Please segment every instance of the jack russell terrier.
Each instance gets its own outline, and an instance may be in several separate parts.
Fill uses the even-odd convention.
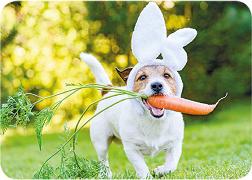
[[[155,108],[148,104],[148,102],[142,99],[131,99],[118,104],[100,114],[91,123],[90,130],[90,134],[92,142],[98,155],[98,159],[104,163],[108,168],[108,177],[111,178],[112,174],[109,168],[108,157],[108,149],[110,144],[113,139],[120,139],[122,143],[127,157],[134,167],[138,177],[143,178],[152,177],[144,159],[144,155],[154,155],[161,151],[166,152],[165,163],[154,170],[155,175],[163,175],[176,170],[182,151],[182,145],[184,133],[184,124],[182,114],[174,111]],[[133,68],[128,68],[122,71],[117,70],[121,78],[126,82],[126,86],[120,88],[136,92],[150,96],[156,94],[172,95],[180,97],[183,89],[183,83],[177,71],[182,70],[187,61],[187,54],[183,48],[196,37],[197,31],[190,28],[185,28],[178,30],[167,37],[165,22],[162,14],[156,3],[150,2],[143,10],[140,15],[135,26],[132,36],[132,51],[138,62]],[[98,84],[112,85],[103,67],[94,56],[85,53],[81,53],[80,58],[90,67]],[[108,99],[99,103],[97,107],[97,112],[110,105],[122,99],[128,95],[122,95]],[[105,97],[113,95],[113,92],[109,92],[103,96]],[[163,59],[157,59],[161,53]]]

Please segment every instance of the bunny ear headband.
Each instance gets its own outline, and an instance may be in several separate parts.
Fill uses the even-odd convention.
[[[176,72],[183,69],[187,61],[187,54],[183,47],[189,43],[196,37],[197,33],[196,29],[185,28],[178,30],[167,37],[165,22],[161,11],[155,2],[150,2],[142,11],[136,23],[134,31],[132,35],[132,41],[131,43],[133,55],[137,58],[138,64],[134,67],[129,75],[127,82],[127,86],[129,90],[132,90],[135,76],[138,70],[142,67],[148,65],[164,65],[174,72],[175,76],[179,76],[177,78],[179,86],[182,86],[182,81],[181,80],[179,74]],[[156,59],[161,53],[163,59]],[[180,88],[182,92],[182,87]],[[180,92],[178,95],[182,94]]]

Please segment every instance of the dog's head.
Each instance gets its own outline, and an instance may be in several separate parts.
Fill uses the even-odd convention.
[[[129,68],[123,71],[118,71],[123,80],[127,82],[127,89],[150,96],[155,94],[159,94],[181,96],[183,84],[177,71],[179,71],[183,69],[187,61],[187,54],[183,47],[192,41],[196,37],[197,31],[190,28],[185,28],[178,30],[167,37],[165,22],[162,13],[156,3],[150,2],[143,10],[140,15],[135,26],[132,36],[132,52],[137,59],[138,63],[134,68]],[[158,109],[151,106],[144,100],[142,99],[141,104],[145,111],[149,111],[150,115],[156,118],[162,118],[165,114],[163,109]],[[164,59],[156,59],[161,54]]]
[[[166,66],[162,65],[147,65],[142,67],[141,67],[136,73],[133,84],[133,91],[142,94],[149,96],[160,94],[165,95],[175,96],[178,92],[180,90],[178,90],[175,76],[171,70]],[[149,112],[150,115],[156,118],[160,118],[164,116],[164,114],[165,110],[152,107],[145,99],[142,99],[138,102],[141,104],[145,111]],[[122,79],[123,79],[126,83],[130,72],[132,68],[128,68],[120,72],[117,68],[117,71]]]
[[[168,67],[160,65],[149,65],[141,68],[137,73],[134,80],[133,91],[150,96],[158,94],[167,95],[175,95],[176,93],[176,82],[172,73],[169,69]],[[146,111],[149,111],[150,115],[156,118],[160,118],[164,116],[164,114],[165,110],[163,109],[156,108],[152,106],[144,99],[142,99],[141,103]]]

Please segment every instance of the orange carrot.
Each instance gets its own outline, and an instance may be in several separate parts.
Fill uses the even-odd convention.
[[[211,105],[198,102],[178,97],[165,96],[161,95],[155,95],[148,97],[147,101],[151,106],[162,109],[162,108],[167,109],[192,115],[206,115],[212,112],[218,104],[222,99],[226,98],[227,94],[226,95],[218,100],[215,104],[211,104]]]

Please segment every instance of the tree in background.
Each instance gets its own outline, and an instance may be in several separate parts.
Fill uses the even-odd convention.
[[[94,78],[85,64],[80,61],[78,57],[80,52],[85,51],[95,54],[103,64],[110,77],[115,85],[124,84],[114,71],[115,67],[123,68],[134,65],[136,61],[130,49],[131,34],[139,14],[147,2],[26,2],[14,2],[5,7],[2,13],[1,24],[1,62],[2,66],[1,99],[4,103],[7,96],[12,94],[22,84],[26,90],[42,96],[48,95],[62,90],[66,83],[87,83],[94,82]],[[237,2],[165,2],[158,3],[165,17],[167,28],[170,33],[180,28],[189,26],[198,30],[198,37],[186,48],[189,56],[188,64],[181,73],[185,85],[183,96],[193,99],[212,102],[214,97],[219,97],[228,91],[232,98],[241,98],[251,95],[251,77],[250,73],[251,63],[251,15],[248,8],[244,4]],[[53,122],[61,123],[63,119],[72,119],[79,115],[80,111],[94,99],[100,96],[96,91],[87,90],[73,97],[60,111]],[[48,101],[36,108],[40,109],[52,103],[52,101]]]
[[[202,3],[192,2],[192,26],[198,30],[198,36],[188,49],[190,59],[185,70],[181,73],[185,83],[185,95],[195,99],[204,100],[208,99],[212,101],[212,97],[219,97],[228,92],[231,98],[240,98],[244,96],[250,96],[251,92],[251,77],[250,73],[251,69],[251,15],[247,6],[239,2],[200,2]]]
[[[194,42],[190,44],[187,49],[189,56],[189,60],[187,66],[181,73],[185,84],[184,96],[204,101],[209,100],[213,100],[212,97],[220,97],[228,91],[232,98],[244,96],[251,94],[250,78],[251,56],[251,17],[249,9],[243,4],[238,2],[177,2],[173,8],[172,2],[162,2],[161,6],[165,16],[167,28],[170,33],[184,26],[189,26],[198,30],[198,35]],[[135,24],[138,15],[146,3],[144,2],[135,2],[135,4],[124,2],[100,2],[98,7],[94,2],[86,4],[90,12],[97,12],[89,15],[90,20],[101,20],[101,27],[98,33],[101,33],[115,42],[118,50],[114,52],[116,57],[119,53],[126,54],[128,60],[126,65],[134,65],[135,61],[130,49],[131,34]],[[113,53],[109,53],[104,56],[113,66],[121,64],[119,63],[115,64]],[[93,48],[92,52],[97,49]]]

